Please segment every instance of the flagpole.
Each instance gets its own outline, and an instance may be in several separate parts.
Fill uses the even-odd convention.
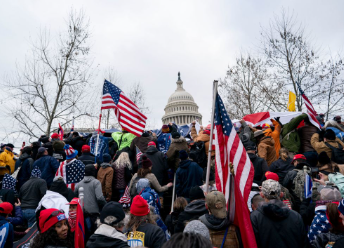
[[[211,126],[210,139],[208,153],[207,171],[206,178],[206,193],[208,193],[209,189],[209,183],[210,169],[212,146],[213,140],[214,122],[215,103],[216,99],[218,85],[218,81],[216,80],[214,80],[213,85],[213,98],[212,107]]]
[[[99,143],[100,129],[102,115],[100,112],[99,119],[98,131],[97,138],[96,148],[95,155],[95,163],[97,162],[98,148]]]

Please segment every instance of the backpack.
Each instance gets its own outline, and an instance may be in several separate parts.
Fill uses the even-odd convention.
[[[335,184],[338,188],[343,198],[344,196],[344,175],[340,173],[336,172],[334,173],[332,173],[328,175],[329,181]]]
[[[334,147],[326,142],[325,141],[325,145],[329,148],[330,148],[332,152],[331,159],[333,161],[339,164],[344,164],[344,152],[343,148],[340,143],[337,142],[338,146],[339,146],[338,148]]]
[[[207,158],[205,148],[205,144],[203,141],[199,141],[197,142],[196,142],[192,145],[190,150],[189,157],[195,161],[193,162],[195,162],[203,168],[205,168],[207,165]]]
[[[302,201],[302,200],[304,197],[304,190],[305,178],[305,174],[303,170],[295,169],[293,170],[297,171],[297,174],[293,180],[294,190],[293,190],[296,196]]]

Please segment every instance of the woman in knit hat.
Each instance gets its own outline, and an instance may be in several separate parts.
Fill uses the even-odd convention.
[[[53,208],[48,209],[40,211],[39,221],[40,233],[36,235],[32,242],[31,247],[65,247],[70,248],[74,247],[74,236],[70,230],[69,223],[68,225],[68,220],[63,211]]]
[[[143,155],[141,160],[142,166],[138,171],[139,172],[135,173],[131,180],[129,187],[129,191],[131,195],[131,196],[135,196],[137,194],[136,189],[136,185],[140,178],[147,178],[149,181],[152,189],[153,189],[158,193],[167,191],[169,187],[170,187],[174,184],[173,183],[169,183],[165,186],[161,186],[156,177],[151,171],[152,167],[152,163],[150,159],[147,158],[147,156]]]
[[[161,228],[157,226],[153,219],[152,219],[149,206],[146,200],[144,200],[140,195],[134,197],[130,210],[130,215],[129,220],[126,227],[127,232],[128,244],[131,247],[143,246],[148,247],[155,247],[160,248],[166,241],[165,234]]]

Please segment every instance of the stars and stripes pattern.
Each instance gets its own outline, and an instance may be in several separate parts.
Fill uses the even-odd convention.
[[[61,126],[59,122],[58,135],[59,133],[59,139],[62,140],[63,140],[64,132],[63,128]]]
[[[235,209],[235,223],[239,226],[245,248],[250,247],[252,248],[257,247],[253,230],[250,219],[249,212],[247,205],[247,201],[250,193],[254,175],[254,168],[238,135],[226,111],[225,107],[219,94],[217,94],[215,102],[214,119],[214,131],[215,137],[214,141],[215,149],[215,172],[216,186],[218,190],[224,193],[227,203],[229,199],[230,172],[229,163],[232,162],[234,169],[234,175]]]
[[[326,205],[322,205],[315,208],[315,215],[311,225],[309,229],[308,236],[309,240],[311,241],[316,239],[317,235],[318,235],[321,233],[327,233],[331,227],[326,215]]]
[[[138,149],[140,148],[136,147],[136,161],[138,162],[142,154],[142,152]]]
[[[137,136],[139,136],[143,133],[146,123],[147,116],[143,115],[137,106],[129,98],[125,96],[124,92],[117,87],[113,84],[106,80],[104,81],[103,92],[101,110],[106,109],[114,109],[117,118],[119,123],[123,129]]]
[[[122,204],[124,208],[125,207],[126,209],[126,207],[130,207],[131,198],[130,195],[129,188],[127,185],[124,193],[124,194],[118,202]]]
[[[65,161],[61,162],[61,163],[56,173],[55,177],[59,177],[63,178],[64,182],[66,183],[67,187],[72,189],[74,191],[76,184],[81,181],[84,177],[85,171],[85,166],[80,160],[74,159],[68,163]]]
[[[317,114],[317,113],[314,108],[312,104],[306,96],[301,88],[301,86],[296,82],[299,89],[299,91],[305,103],[307,110],[307,114],[311,123],[318,128],[321,129],[321,128],[320,124],[316,118]]]

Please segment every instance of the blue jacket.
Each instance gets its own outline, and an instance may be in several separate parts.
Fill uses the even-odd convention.
[[[149,205],[154,207],[155,209],[155,214],[159,215],[160,217],[160,211],[161,205],[160,201],[159,196],[154,190],[149,187],[146,187],[141,193],[142,198],[146,200]]]
[[[168,150],[171,144],[171,133],[162,133],[158,136],[157,141],[157,146],[158,150],[164,153],[165,155]]]
[[[15,216],[13,217],[7,217],[7,221],[9,221],[12,225],[16,226],[18,225],[22,225],[23,223],[23,217],[22,210],[20,206],[16,206],[15,209]]]
[[[14,237],[14,232],[13,225],[10,223],[9,223],[8,234],[7,238],[5,242],[4,248],[11,248],[13,247]],[[0,229],[4,224],[8,223],[8,222],[4,217],[0,216]],[[5,234],[3,231],[4,230],[1,230],[0,235],[0,239],[2,239]]]
[[[24,154],[20,156],[15,165],[15,169],[18,169],[21,165],[21,168],[19,172],[17,177],[18,183],[18,190],[31,176],[31,168],[34,161],[31,157],[31,156],[25,153]]]
[[[41,178],[45,180],[46,180],[48,188],[52,183],[56,172],[59,167],[60,163],[54,158],[50,156],[46,155],[44,156],[43,156],[34,162],[32,168],[38,167],[42,173]]]
[[[197,163],[190,160],[182,160],[179,165],[179,167],[176,172],[176,193],[178,197],[182,196],[183,197],[189,198],[189,192],[192,187],[196,186],[200,186],[204,183],[202,181],[203,171],[202,169]]]
[[[112,138],[105,137],[100,135],[99,138],[98,151],[97,151],[98,153],[96,157],[97,157],[97,162],[102,163],[103,161],[103,155],[104,153],[108,153],[109,155],[109,142],[111,139]],[[91,149],[91,154],[95,155],[96,150],[97,138],[97,134],[93,134],[89,141],[89,145]]]
[[[325,129],[330,129],[334,131],[336,135],[336,137],[337,137],[342,141],[344,141],[344,132],[343,132],[338,129],[334,127],[328,127]]]

